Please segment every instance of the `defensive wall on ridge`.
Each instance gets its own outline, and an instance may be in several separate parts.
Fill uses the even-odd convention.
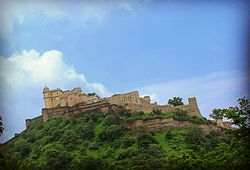
[[[42,110],[42,116],[37,117],[32,119],[26,119],[26,127],[28,128],[34,120],[42,117],[42,121],[46,121],[55,117],[60,116],[71,117],[96,111],[106,114],[107,113],[117,113],[122,107],[132,112],[152,112],[157,109],[163,112],[175,112],[180,110],[187,111],[188,114],[193,115],[201,116],[201,114],[195,97],[188,98],[188,104],[176,106],[172,106],[168,104],[162,105],[158,105],[156,102],[152,103],[149,96],[140,97],[138,91],[135,91],[123,94],[116,94],[110,97],[104,98],[98,97],[95,93],[89,94],[83,93],[79,87],[71,90],[63,91],[60,89],[50,90],[47,86],[43,90],[44,100],[45,106]],[[169,122],[175,123],[171,125],[182,126],[188,123],[176,121],[169,119],[155,119],[151,121],[136,120],[133,124],[130,124],[131,127],[135,127],[139,125],[147,126],[151,128],[161,128],[165,126],[169,126]],[[221,127],[229,128],[231,124],[227,124],[224,122],[215,122]]]

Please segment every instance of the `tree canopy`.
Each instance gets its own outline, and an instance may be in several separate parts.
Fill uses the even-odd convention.
[[[169,104],[173,106],[183,105],[185,103],[182,102],[182,98],[178,97],[173,97],[173,99],[169,99],[168,101],[168,105]]]
[[[2,117],[0,115],[0,137],[3,133],[3,129],[4,131],[3,124]]]

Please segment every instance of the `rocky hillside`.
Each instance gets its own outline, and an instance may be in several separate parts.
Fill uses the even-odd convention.
[[[0,162],[0,169],[68,169],[84,169],[88,170],[95,169],[189,169],[240,169],[244,168],[244,150],[233,136],[230,131],[222,130],[212,130],[206,131],[200,126],[210,123],[201,117],[190,116],[186,114],[172,113],[164,113],[157,111],[154,113],[131,113],[124,111],[116,115],[111,114],[91,113],[72,118],[67,119],[63,117],[58,117],[45,122],[40,119],[34,121],[28,129],[20,134],[5,147],[1,149]],[[172,118],[176,121],[188,121],[190,123],[180,127],[172,126],[165,127],[159,130],[145,127],[145,126],[128,129],[121,124],[121,120],[128,122],[139,120],[151,120],[156,118],[161,119],[168,118]]]

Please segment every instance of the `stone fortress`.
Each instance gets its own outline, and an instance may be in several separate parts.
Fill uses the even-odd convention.
[[[71,90],[63,91],[60,89],[59,88],[52,90],[45,86],[45,87],[43,90],[43,97],[45,105],[45,108],[49,108],[62,107],[68,106],[71,107],[79,103],[88,104],[97,102],[102,100],[94,93],[88,94],[82,93],[82,92],[81,88],[78,87]]]
[[[43,94],[45,106],[45,109],[59,108],[68,107],[73,107],[77,105],[83,105],[87,106],[92,104],[103,103],[107,103],[111,104],[125,107],[125,109],[135,112],[135,111],[152,112],[155,108],[165,112],[169,112],[179,110],[186,110],[189,114],[196,115],[201,115],[195,97],[188,99],[188,105],[182,105],[174,107],[168,104],[164,105],[158,105],[156,102],[152,103],[151,102],[150,96],[139,97],[139,91],[135,91],[123,94],[115,94],[111,97],[103,98],[98,97],[95,93],[91,93],[87,94],[83,92],[80,87],[75,88],[71,90],[63,91],[61,89],[57,89],[51,90],[46,86],[43,90]]]
[[[180,110],[187,111],[187,113],[191,115],[202,116],[198,107],[198,105],[195,97],[188,98],[188,104],[176,106],[172,106],[168,104],[162,105],[158,105],[156,102],[152,103],[149,96],[140,97],[139,92],[135,91],[123,94],[114,94],[113,96],[105,98],[101,98],[94,93],[89,93],[87,94],[83,92],[80,87],[75,88],[71,90],[64,91],[58,88],[51,90],[46,86],[43,90],[43,97],[45,106],[42,110],[42,116],[37,117],[32,119],[26,119],[26,127],[28,128],[31,124],[33,120],[41,117],[44,122],[52,118],[59,116],[71,117],[85,113],[89,113],[95,111],[99,111],[105,114],[110,112],[111,113],[118,113],[121,108],[124,108],[132,112],[151,112],[156,109],[160,110],[164,112],[175,112]],[[220,122],[220,124],[217,123],[218,126],[225,128],[230,127],[230,124],[227,122]],[[157,125],[163,126],[165,120],[157,120]],[[136,122],[134,122],[135,126],[144,124],[139,120]],[[143,123],[147,126],[147,121]],[[172,123],[175,121],[171,120],[170,122]],[[170,120],[166,120],[165,125],[166,123]],[[128,126],[134,126],[133,124]],[[156,121],[155,119],[151,121]]]

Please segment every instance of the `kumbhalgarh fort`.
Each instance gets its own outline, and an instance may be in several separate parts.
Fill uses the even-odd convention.
[[[195,97],[188,98],[188,104],[184,104],[176,106],[170,105],[171,104],[160,105],[155,102],[151,102],[150,96],[140,97],[139,92],[137,91],[130,92],[123,94],[114,94],[113,96],[105,98],[101,98],[94,93],[83,93],[80,87],[75,88],[71,90],[64,91],[58,88],[51,90],[46,86],[43,90],[44,107],[42,110],[42,115],[32,119],[26,119],[26,126],[27,128],[31,125],[33,120],[40,118],[44,121],[60,116],[71,117],[76,116],[82,114],[87,114],[96,111],[103,113],[103,114],[112,113],[117,114],[122,108],[132,113],[139,112],[151,113],[155,110],[159,110],[163,112],[175,112],[182,111],[186,112],[189,116],[202,116],[201,114]],[[129,128],[137,126],[147,126],[151,128],[161,128],[165,126],[173,125],[180,126],[184,126],[186,122],[181,122],[175,121],[171,118],[169,119],[156,119],[147,121],[143,120],[137,120],[131,123],[121,122],[124,126]],[[231,128],[230,123],[228,122],[217,121],[215,125],[224,128]]]

